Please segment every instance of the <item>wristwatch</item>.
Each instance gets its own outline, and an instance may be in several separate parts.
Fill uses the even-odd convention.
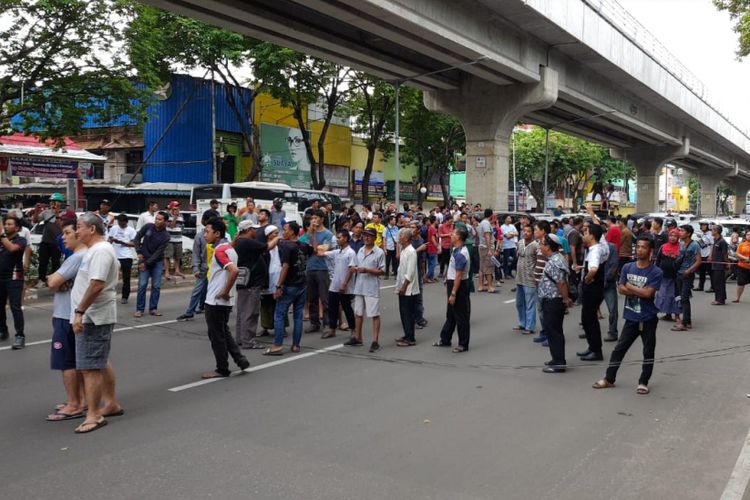
[[[79,315],[84,315],[85,313],[85,311],[77,309],[74,310],[76,311],[74,311],[76,315],[81,314]]]

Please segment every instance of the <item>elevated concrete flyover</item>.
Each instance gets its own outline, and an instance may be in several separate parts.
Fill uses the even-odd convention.
[[[667,161],[687,166],[706,179],[750,180],[750,136],[710,103],[705,87],[638,23],[613,0],[356,0],[146,0],[151,4],[320,57],[340,62],[394,82],[399,81],[425,90],[425,104],[432,109],[450,113],[460,119],[467,133],[467,197],[488,206],[507,208],[509,187],[508,166],[508,143],[513,124],[523,121],[557,129],[618,149],[635,163],[639,176],[638,211],[656,210],[658,170]]]

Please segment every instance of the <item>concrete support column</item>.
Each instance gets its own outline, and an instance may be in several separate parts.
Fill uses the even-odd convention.
[[[732,181],[730,185],[734,188],[736,197],[736,213],[741,214],[745,213],[746,201],[746,197],[749,190],[750,192],[750,180],[742,179],[737,179]]]
[[[540,70],[541,79],[538,83],[501,86],[480,79],[472,75],[467,75],[458,90],[425,92],[423,101],[428,109],[452,115],[461,122],[465,132],[467,145],[466,180],[466,196],[468,201],[499,210],[508,209],[509,187],[509,141],[513,128],[521,117],[535,110],[547,108],[557,101],[558,77],[556,72],[544,66]]]
[[[717,215],[719,211],[717,191],[725,177],[701,174],[698,178],[701,187],[700,196],[700,200],[699,215],[703,215],[708,216],[713,215]]]
[[[657,212],[659,207],[659,177],[662,166],[672,160],[688,156],[690,147],[688,138],[684,137],[682,146],[664,146],[644,145],[631,148],[626,153],[626,159],[634,165],[637,173],[637,194],[636,211],[640,213]]]

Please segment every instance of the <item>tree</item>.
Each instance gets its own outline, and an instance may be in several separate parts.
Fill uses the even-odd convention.
[[[701,187],[698,178],[691,176],[687,176],[689,193],[689,203],[690,211],[697,212],[700,200],[700,195]]]
[[[423,105],[423,95],[421,91],[408,87],[402,87],[400,93],[401,122],[400,133],[403,143],[403,162],[416,164],[418,172],[417,183],[421,186],[425,186],[434,175],[438,174],[445,205],[450,204],[449,192],[446,180],[454,165],[456,156],[465,152],[465,135],[460,122],[451,116],[430,111]],[[418,203],[422,204],[422,194],[418,191]]]
[[[720,10],[728,11],[731,19],[735,22],[733,29],[737,33],[739,46],[736,53],[738,58],[742,58],[750,54],[750,0],[713,0],[714,5]]]
[[[361,186],[363,203],[368,203],[369,182],[373,167],[375,156],[377,150],[388,150],[393,128],[393,111],[395,104],[395,92],[392,85],[382,80],[363,73],[358,72],[353,74],[350,84],[351,95],[347,105],[348,111],[354,119],[353,131],[363,136],[368,155]]]
[[[729,198],[735,194],[734,188],[729,186],[724,185],[720,185],[717,190],[717,202],[719,209],[721,215],[727,215],[730,213],[729,206]]]
[[[113,117],[126,115],[141,123],[146,119],[145,111],[149,101],[148,93],[134,85],[132,68],[119,49],[123,38],[122,19],[128,12],[121,2],[114,0],[0,0],[0,108],[0,129],[4,132],[15,129],[34,134],[43,139],[52,138],[61,142],[64,136],[78,134],[88,118],[104,127]]]
[[[251,153],[252,167],[245,180],[255,180],[263,168],[258,129],[252,122],[253,117],[252,110],[256,92],[232,92],[231,87],[242,88],[242,71],[253,59],[253,49],[260,43],[243,35],[189,18],[178,16],[157,8],[136,4],[131,6],[132,20],[126,32],[130,59],[138,70],[140,80],[153,90],[169,82],[170,74],[177,69],[204,69],[229,88],[224,93],[229,107],[232,111],[240,128],[245,149]]]
[[[615,179],[633,179],[635,175],[634,168],[629,163],[614,159],[609,154],[608,150],[602,146],[555,131],[550,131],[549,144],[549,155],[548,186],[550,191],[565,190],[565,195],[577,200],[585,199],[588,193],[588,186],[593,181],[603,189]],[[537,207],[544,207],[544,198],[545,130],[535,126],[530,132],[515,132],[517,178],[530,192],[537,202]]]
[[[325,141],[330,124],[339,106],[346,95],[346,91],[342,86],[352,71],[347,67],[302,54],[291,49],[279,47],[269,43],[260,43],[254,50],[254,73],[260,84],[260,89],[268,92],[286,107],[291,107],[295,118],[301,131],[311,168],[311,181],[314,189],[322,189],[326,186],[325,171]],[[322,101],[324,108],[323,124],[317,143],[317,162],[314,154],[308,125],[304,118],[304,110]]]

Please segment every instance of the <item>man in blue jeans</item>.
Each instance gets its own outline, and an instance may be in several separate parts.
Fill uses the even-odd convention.
[[[156,316],[162,316],[158,309],[158,305],[163,267],[163,261],[164,253],[170,238],[166,228],[167,213],[160,211],[155,217],[155,222],[144,225],[138,232],[134,240],[138,257],[138,268],[139,272],[136,310],[134,317],[139,318],[143,316],[146,303],[146,289],[150,278],[151,281],[151,291],[149,305],[149,314]]]
[[[300,228],[296,222],[292,221],[283,226],[282,233],[283,241],[279,242],[278,246],[281,271],[277,283],[269,285],[275,289],[273,297],[277,301],[274,318],[274,345],[266,350],[263,354],[269,356],[279,356],[284,354],[283,342],[284,332],[284,318],[288,313],[289,307],[293,306],[294,323],[293,328],[292,352],[299,352],[303,326],[304,307],[306,298],[307,286],[306,269],[308,257],[312,254],[312,249],[309,245],[298,243],[297,238]]]
[[[184,313],[176,318],[178,321],[191,320],[195,314],[203,314],[208,285],[207,274],[208,267],[207,256],[207,244],[203,231],[198,231],[194,240],[192,252],[192,270],[196,280],[193,289],[188,307]],[[203,221],[204,227],[208,221]]]

